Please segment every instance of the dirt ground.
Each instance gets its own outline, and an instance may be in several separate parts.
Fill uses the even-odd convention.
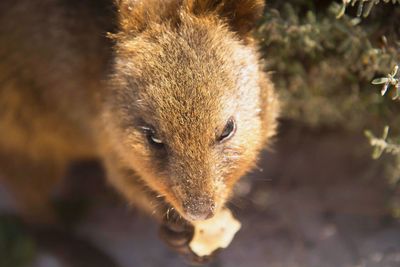
[[[219,267],[400,267],[400,223],[388,217],[388,191],[381,162],[373,161],[365,149],[368,145],[362,134],[348,134],[329,130],[321,131],[313,131],[299,127],[285,126],[271,152],[265,152],[260,162],[259,168],[242,180],[237,189],[237,196],[230,205],[242,224],[242,228],[229,248],[223,251],[209,266]],[[75,234],[82,242],[77,241],[69,242],[69,237],[61,238],[47,238],[46,245],[42,246],[33,267],[100,267],[104,266],[127,267],[176,267],[187,266],[181,258],[169,250],[157,236],[158,227],[152,220],[114,198],[110,201],[98,195],[100,191],[111,191],[111,189],[104,188],[87,192],[97,203],[78,225]],[[93,186],[93,181],[101,180],[101,172],[91,170],[84,170],[75,175],[85,187],[89,188],[102,186]],[[3,212],[13,210],[12,200],[5,190],[0,188],[0,207]]]

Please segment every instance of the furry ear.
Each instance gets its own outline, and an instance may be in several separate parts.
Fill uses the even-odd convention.
[[[183,2],[190,11],[196,15],[206,14],[211,12],[215,13],[222,18],[226,19],[233,31],[237,32],[242,35],[246,35],[253,29],[257,22],[262,16],[265,5],[265,0],[187,0]]]
[[[119,20],[119,26],[122,31],[141,31],[141,28],[144,26],[142,22],[144,14],[143,13],[143,1],[127,0],[114,0],[118,10]]]
[[[226,20],[231,29],[243,36],[247,35],[254,27],[256,23],[262,16],[265,4],[265,0],[114,0],[118,9],[120,27],[122,31],[139,32],[146,28],[149,22],[161,23],[167,20],[179,19],[178,13],[181,8],[197,16],[200,16],[209,14],[216,15],[222,19]]]
[[[114,0],[115,3],[118,9],[119,19],[119,25],[121,30],[125,32],[140,32],[144,30],[147,26],[149,22],[161,23],[167,19],[171,20],[176,17],[176,13],[179,7],[179,1],[163,0]]]

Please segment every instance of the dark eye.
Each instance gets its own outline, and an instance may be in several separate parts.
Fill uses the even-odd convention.
[[[234,119],[234,118],[231,117],[228,121],[224,128],[224,129],[221,135],[219,136],[218,141],[219,142],[221,143],[227,141],[231,138],[232,138],[236,131],[236,123]]]
[[[158,149],[164,148],[164,144],[161,139],[158,138],[154,129],[150,127],[146,126],[142,126],[141,129],[143,130],[147,140],[150,145]]]

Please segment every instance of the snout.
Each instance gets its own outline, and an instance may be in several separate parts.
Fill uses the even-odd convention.
[[[216,204],[214,200],[209,197],[205,196],[198,196],[196,197],[189,197],[189,199],[185,200],[182,204],[184,214],[185,215],[183,216],[192,221],[198,221],[205,220],[209,219],[215,215],[216,209]]]

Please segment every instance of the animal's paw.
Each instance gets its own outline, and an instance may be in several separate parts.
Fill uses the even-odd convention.
[[[176,222],[171,222],[165,221],[160,227],[160,235],[162,239],[166,242],[169,247],[183,256],[189,263],[199,265],[207,263],[211,261],[215,256],[219,250],[218,250],[210,255],[201,257],[196,255],[191,249],[189,245],[193,237],[194,233],[194,227],[190,223],[182,221]]]

